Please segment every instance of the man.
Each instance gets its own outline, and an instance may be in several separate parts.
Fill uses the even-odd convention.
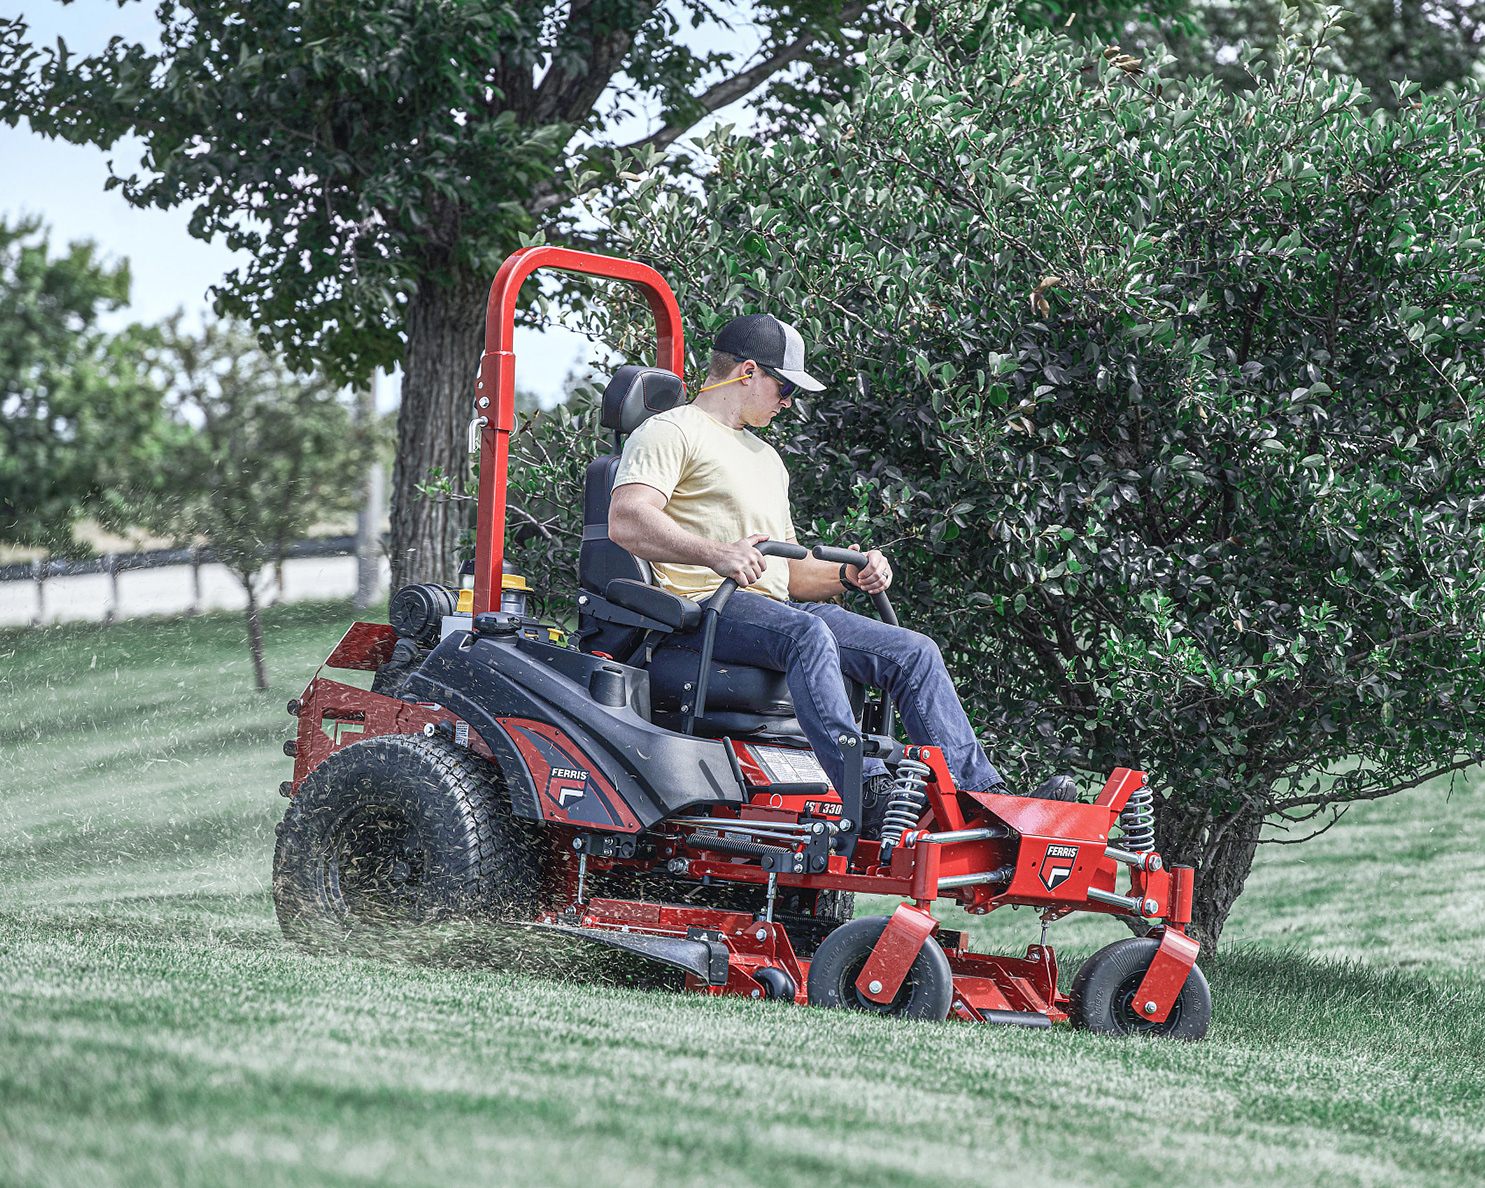
[[[672,593],[702,602],[728,577],[739,585],[717,624],[714,659],[784,672],[800,724],[832,783],[840,788],[845,768],[838,737],[857,730],[842,675],[889,691],[911,741],[940,748],[959,789],[1005,791],[1001,778],[976,739],[934,641],[916,632],[857,615],[828,600],[854,588],[873,594],[889,589],[893,572],[881,551],[870,550],[865,567],[763,557],[753,546],[768,539],[796,542],[788,498],[789,475],[777,451],[749,430],[766,428],[799,390],[817,392],[825,387],[804,370],[804,343],[795,328],[766,313],[735,318],[716,338],[706,381],[693,402],[649,418],[628,440],[615,478],[609,516],[609,538],[651,565],[660,584]],[[864,762],[863,829],[874,835],[892,783],[880,758]],[[674,645],[697,650],[700,642],[681,636]],[[1076,793],[1069,779],[1063,796]]]

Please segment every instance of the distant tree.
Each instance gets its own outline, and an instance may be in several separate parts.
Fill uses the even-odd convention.
[[[373,444],[352,421],[350,403],[322,378],[295,376],[274,356],[260,349],[249,331],[231,324],[211,324],[197,337],[170,332],[168,344],[172,374],[171,401],[179,424],[191,430],[163,462],[164,483],[133,501],[132,516],[153,531],[183,542],[206,543],[243,586],[247,598],[246,621],[257,689],[268,689],[260,611],[266,571],[319,520],[356,510]]]
[[[128,305],[130,277],[127,261],[111,265],[100,260],[91,242],[73,243],[63,255],[54,255],[38,218],[12,223],[0,218],[0,542],[68,554],[82,550],[72,533],[81,516],[109,514],[109,493],[125,482],[148,483],[173,435],[162,412],[163,391],[154,370],[160,345],[159,331],[136,324],[112,334],[99,328],[100,316]]]
[[[759,153],[746,141],[711,139],[715,167],[700,192],[643,177],[609,217],[631,254],[654,263],[675,285],[699,364],[711,334],[734,314],[771,309],[799,324],[831,386],[769,430],[789,464],[801,534],[874,543],[894,556],[904,620],[936,636],[997,761],[1024,783],[1066,764],[1096,776],[1119,764],[1151,772],[1162,853],[1197,868],[1196,925],[1214,943],[1248,873],[1263,826],[1322,828],[1353,802],[1384,797],[1485,757],[1485,153],[1476,85],[1433,97],[1399,86],[1400,111],[1369,113],[1365,90],[1317,68],[1336,26],[1281,45],[1270,67],[1249,57],[1251,87],[1238,93],[1164,77],[1165,66],[1017,30],[1000,10],[950,3],[924,37],[874,38],[857,102],[834,111],[819,135]],[[619,306],[607,337],[634,350],[651,332],[646,312]]]

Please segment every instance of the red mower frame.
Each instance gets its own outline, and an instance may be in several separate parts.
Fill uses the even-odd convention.
[[[437,733],[502,767],[507,783],[532,788],[547,835],[545,904],[525,926],[559,931],[659,959],[685,970],[687,987],[700,992],[837,1004],[893,1014],[922,959],[942,954],[952,979],[947,1015],[969,1021],[1043,1026],[1068,1019],[1106,1031],[1163,1030],[1193,978],[1198,946],[1189,936],[1194,871],[1165,865],[1153,848],[1151,794],[1143,772],[1116,768],[1092,804],[958,790],[939,750],[908,745],[895,756],[917,770],[919,820],[891,844],[861,838],[848,853],[834,852],[832,839],[843,802],[834,792],[809,799],[775,785],[760,751],[745,739],[722,739],[727,761],[750,793],[743,804],[642,824],[609,787],[617,807],[606,824],[571,819],[560,793],[564,771],[598,772],[601,766],[559,725],[507,716],[485,730],[441,704],[394,699],[327,678],[323,668],[375,670],[389,662],[399,637],[388,625],[356,623],[290,709],[299,716],[296,739],[284,746],[296,763],[284,794],[295,795],[312,771],[345,747],[382,735]],[[628,282],[645,295],[657,321],[657,366],[681,376],[684,348],[679,306],[662,276],[644,264],[542,245],[508,257],[491,287],[470,438],[479,448],[478,528],[474,565],[473,616],[498,609],[501,603],[509,437],[514,427],[514,318],[520,286],[537,270],[547,268]],[[811,964],[772,915],[777,888],[888,894],[905,900],[858,950],[833,991],[817,991]],[[593,876],[627,872],[767,888],[769,908],[764,913],[610,897],[584,898]],[[1068,995],[1059,990],[1057,958],[1045,941],[1047,923],[1075,911],[1109,914],[1150,927],[1149,939],[1120,941],[1089,960]],[[1042,937],[1020,957],[971,953],[961,933],[942,928],[929,910],[938,899],[952,899],[972,916],[1023,904],[1042,915]],[[1143,944],[1132,972],[1091,968],[1107,954]],[[823,962],[829,936],[812,959]],[[1118,1001],[1089,1003],[1096,993]]]

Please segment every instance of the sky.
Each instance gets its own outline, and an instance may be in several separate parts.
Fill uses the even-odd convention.
[[[57,248],[79,239],[93,239],[109,259],[129,258],[133,280],[132,307],[116,316],[117,325],[132,321],[153,322],[182,309],[188,324],[198,324],[211,307],[207,289],[246,258],[218,242],[203,242],[188,234],[189,207],[165,211],[131,207],[117,191],[104,192],[110,158],[125,176],[138,164],[138,143],[122,142],[109,151],[50,140],[33,133],[23,123],[12,129],[0,123],[0,215],[12,221],[21,215],[39,215],[50,227]],[[115,34],[132,41],[155,42],[154,3],[127,2],[122,8],[112,0],[81,0],[65,6],[53,0],[0,0],[0,16],[24,16],[36,41],[50,43],[61,35],[71,51],[84,54],[100,51]],[[543,331],[517,330],[518,384],[548,403],[557,399],[567,371],[588,359],[591,349],[588,341],[559,327]],[[758,43],[750,27],[731,33],[714,27],[694,30],[685,22],[688,42],[700,50]],[[746,128],[751,122],[740,102],[715,113],[708,123],[730,122]],[[638,116],[614,133],[624,141],[640,138],[650,128],[646,117]],[[399,375],[378,385],[379,403],[384,409],[396,406]]]

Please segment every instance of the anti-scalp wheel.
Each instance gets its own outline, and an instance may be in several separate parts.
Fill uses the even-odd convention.
[[[810,964],[807,985],[810,1005],[855,1009],[911,1019],[945,1020],[952,1001],[953,979],[948,960],[940,945],[931,938],[925,941],[892,1003],[885,1006],[862,996],[854,984],[888,922],[886,915],[856,918],[835,929],[822,941]]]
[[[1208,983],[1199,968],[1193,966],[1175,1004],[1164,1022],[1152,1022],[1141,1014],[1134,996],[1159,947],[1159,941],[1149,937],[1134,937],[1118,941],[1096,952],[1080,967],[1070,991],[1069,1013],[1072,1026],[1104,1034],[1146,1034],[1196,1041],[1206,1036],[1213,1008]]]
[[[356,743],[333,754],[305,779],[280,825],[273,866],[273,894],[284,936],[303,948],[340,950],[355,947],[358,938],[396,928],[454,919],[531,918],[540,881],[539,849],[531,827],[513,818],[497,769],[482,757],[443,739],[421,735],[387,735]]]

